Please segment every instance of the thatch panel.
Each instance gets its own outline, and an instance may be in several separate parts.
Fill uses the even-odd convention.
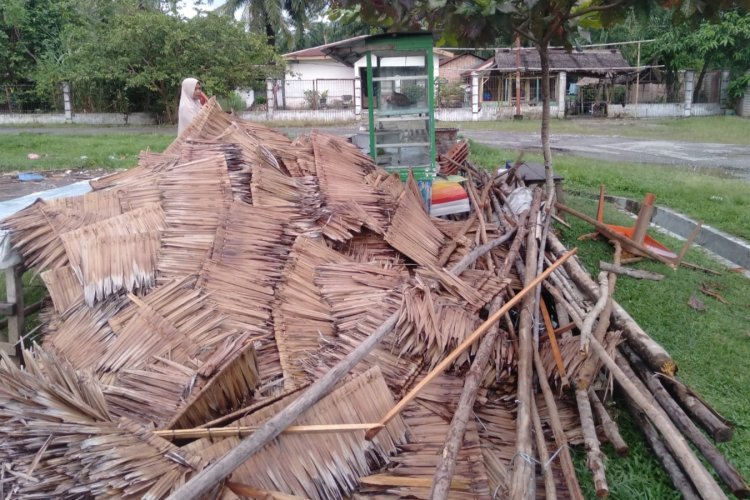
[[[221,134],[231,123],[229,116],[222,110],[215,97],[211,97],[207,103],[203,105],[199,111],[190,123],[174,141],[165,149],[164,154],[171,155],[179,155],[185,143],[189,140],[209,140]]]
[[[122,290],[144,289],[153,286],[160,244],[161,233],[165,227],[164,213],[157,203],[110,218],[60,235],[73,271],[84,288],[84,300],[90,307],[94,303]]]
[[[437,265],[439,254],[446,241],[445,235],[434,225],[429,217],[422,208],[423,203],[420,197],[408,190],[404,190],[385,234],[385,240],[396,249],[421,265]]]
[[[299,236],[295,241],[276,290],[276,303],[273,309],[274,331],[284,377],[284,388],[290,389],[306,383],[309,378],[303,363],[324,344],[334,341],[335,332],[329,304],[323,299],[317,286],[314,281],[315,269],[320,265],[332,263],[345,263],[349,260],[320,242],[304,236]]]
[[[356,491],[358,478],[372,473],[377,467],[387,464],[391,455],[404,443],[407,430],[400,417],[396,417],[369,443],[364,438],[364,431],[342,432],[323,434],[282,434],[234,471],[230,479],[260,489],[278,491],[313,499],[344,498]],[[297,425],[375,422],[393,406],[393,399],[376,365],[363,374],[341,386],[299,417],[292,425]],[[191,444],[186,449],[211,461],[221,456],[237,444],[238,438],[227,438],[212,442],[204,438]],[[237,421],[237,425],[247,426],[258,425],[291,403],[292,396]]]
[[[243,201],[249,204],[253,203],[250,189],[251,177],[251,156],[237,144],[216,140],[210,141],[188,140],[180,152],[180,162],[189,162],[219,154],[223,154],[226,162],[233,195],[235,201]]]
[[[54,308],[57,313],[62,315],[72,307],[82,302],[84,297],[83,288],[73,270],[70,266],[63,266],[56,269],[45,271],[41,273],[41,277],[45,284],[52,300]]]
[[[210,254],[219,222],[232,202],[232,190],[227,171],[226,161],[223,154],[178,165],[160,175],[159,186],[163,190],[164,201],[163,206],[168,227],[162,237],[162,246],[158,268],[160,282],[198,273]]]

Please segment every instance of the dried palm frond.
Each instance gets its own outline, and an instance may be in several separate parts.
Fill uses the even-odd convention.
[[[135,497],[160,498],[168,494],[185,481],[189,475],[203,468],[201,459],[154,435],[151,431],[124,419],[115,419],[110,415],[101,387],[96,379],[83,372],[76,372],[66,361],[38,349],[37,352],[25,352],[26,370],[20,370],[4,354],[0,354],[0,376],[4,381],[0,388],[0,460],[13,464],[3,486],[24,498]]]
[[[463,381],[455,377],[442,375],[425,388],[433,387],[428,393],[422,394],[413,402],[406,406],[402,414],[404,421],[409,429],[409,444],[401,446],[398,455],[392,458],[393,464],[386,472],[367,477],[360,487],[360,492],[369,496],[381,496],[389,498],[428,498],[431,482],[445,443],[445,438],[450,424],[451,406],[455,407],[462,391]],[[490,498],[492,495],[481,453],[478,426],[474,420],[469,420],[462,448],[458,453],[451,491],[449,498]],[[448,414],[448,420],[443,414]]]
[[[580,347],[580,336],[569,336],[571,337],[557,339],[564,366],[569,379],[575,379],[581,367],[588,357],[581,354]],[[550,343],[547,339],[547,335],[540,336],[540,355],[546,371],[552,383],[556,383],[560,381],[560,376],[552,352]],[[618,344],[622,341],[620,331],[609,331],[605,337],[602,344],[610,355],[614,355]]]
[[[303,157],[302,163],[310,161],[311,154],[299,152],[292,146],[292,141],[286,136],[280,132],[269,128],[257,123],[245,121],[237,121],[236,126],[246,134],[254,139],[260,144],[267,148],[280,164],[281,170],[292,176],[297,177],[309,175],[309,171],[303,167],[298,158]]]
[[[1,228],[10,231],[12,246],[22,257],[26,266],[36,268],[39,272],[68,265],[68,258],[59,235],[98,221],[103,218],[98,214],[90,212],[81,212],[63,207],[51,207],[46,201],[38,200],[28,207],[3,220]]]
[[[180,152],[180,161],[188,162],[218,154],[223,154],[225,158],[232,189],[234,200],[252,204],[252,197],[250,189],[251,175],[251,167],[250,156],[236,144],[222,141],[188,140]]]
[[[154,283],[157,262],[162,232],[165,227],[164,214],[159,204],[154,204],[94,223],[60,235],[72,269],[84,289],[84,300],[89,306],[121,290],[131,291],[151,287]]]
[[[45,271],[41,273],[41,277],[45,284],[52,300],[54,308],[57,313],[62,315],[72,307],[82,302],[84,297],[82,285],[78,280],[73,270],[70,266],[63,266],[56,269]]]
[[[167,224],[167,228],[163,235],[158,269],[160,282],[197,273],[201,270],[212,249],[215,235],[222,216],[232,202],[232,190],[227,171],[226,162],[222,154],[178,165],[162,173],[159,179],[159,186],[163,192],[164,200],[163,207]]]
[[[284,378],[284,389],[291,389],[306,383],[308,375],[301,363],[326,343],[334,341],[334,328],[329,305],[322,297],[318,288],[314,281],[316,267],[323,264],[349,262],[346,258],[323,244],[306,236],[299,236],[294,243],[276,290],[276,302],[273,309],[274,331]]]
[[[369,336],[385,319],[398,310],[401,305],[401,290],[408,279],[408,273],[398,269],[386,269],[366,264],[328,264],[316,266],[315,281],[330,307],[337,333],[336,342],[322,345],[318,353],[312,354],[306,364],[311,373],[320,375],[332,367]],[[404,381],[412,379],[418,372],[421,365],[420,360],[401,355],[396,333],[392,332],[351,372],[360,373],[368,366],[379,365],[389,386],[398,393],[403,387]]]
[[[256,344],[261,377],[265,381],[278,377],[282,372],[272,324],[272,312],[274,301],[274,288],[280,279],[293,239],[288,230],[288,218],[284,210],[248,206],[236,201],[219,222],[211,258],[203,267],[198,285],[211,295],[219,310],[227,316],[226,327],[251,333]]]
[[[400,253],[383,240],[382,236],[364,227],[361,232],[352,236],[352,237],[342,249],[342,253],[354,261],[361,263],[375,263],[387,267],[402,267],[404,263],[404,258]]]
[[[360,232],[364,226],[378,234],[382,234],[383,230],[375,220],[360,206],[355,201],[351,201],[335,207],[329,207],[321,212],[322,214],[316,222],[321,229],[324,236],[331,240],[339,242],[344,242],[352,238],[355,234]]]
[[[421,265],[436,265],[442,248],[445,243],[445,237],[432,222],[428,215],[423,210],[421,197],[417,197],[412,191],[404,190],[385,234],[385,240],[396,249]]]
[[[369,157],[365,156],[353,145],[340,138],[317,133],[313,133],[311,137],[315,158],[316,172],[324,202],[327,206],[336,206],[352,201],[356,202],[378,225],[369,229],[377,230],[387,226],[388,214],[393,208],[391,200],[382,193],[365,182],[365,177],[375,170],[375,165]]]
[[[178,155],[185,143],[189,140],[210,140],[223,132],[232,123],[227,114],[223,112],[215,97],[211,97],[207,103],[203,105],[199,111],[190,123],[174,141],[165,149],[164,154],[171,155]]]
[[[376,468],[389,463],[389,456],[405,443],[407,430],[400,417],[395,417],[371,443],[365,440],[364,431],[342,432],[331,434],[282,434],[234,471],[230,479],[259,489],[272,490],[313,499],[344,498],[357,490],[357,478],[371,474]],[[293,425],[352,423],[363,423],[376,421],[393,406],[393,398],[376,366],[356,378],[342,385],[294,421]],[[198,454],[210,461],[223,455],[237,444],[239,438],[226,438],[212,442],[208,439],[201,439],[185,447],[194,454]],[[259,424],[285,407],[293,400],[292,396],[238,420],[234,425],[250,426]]]
[[[296,155],[296,161],[301,171],[301,175],[317,175],[316,171],[315,160],[311,137],[308,135],[302,135],[293,140],[291,145],[291,149]]]

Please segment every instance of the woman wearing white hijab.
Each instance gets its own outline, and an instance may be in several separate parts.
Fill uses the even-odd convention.
[[[207,99],[205,95],[202,91],[200,82],[194,78],[186,78],[182,83],[181,95],[179,105],[178,136],[182,134],[182,131],[186,129]]]

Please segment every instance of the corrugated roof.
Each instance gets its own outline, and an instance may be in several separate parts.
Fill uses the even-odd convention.
[[[572,71],[605,72],[632,67],[624,58],[618,49],[606,50],[589,50],[581,52],[568,52],[562,49],[551,49],[549,55],[551,71]],[[503,49],[496,52],[495,57],[495,67],[498,71],[511,70],[515,71],[517,66],[516,59],[516,51],[512,49]],[[535,48],[522,48],[520,55],[520,67],[527,71],[541,71],[541,64],[539,54]]]

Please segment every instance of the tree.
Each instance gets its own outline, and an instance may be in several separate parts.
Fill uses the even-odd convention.
[[[446,0],[416,0],[393,2],[382,0],[361,1],[357,0],[334,0],[344,6],[360,5],[365,19],[385,25],[394,30],[405,28],[409,29],[430,28],[442,34],[441,43],[479,45],[488,43],[504,33],[516,33],[532,43],[538,50],[541,62],[543,107],[541,135],[544,157],[547,192],[549,196],[554,190],[549,133],[550,112],[549,107],[549,46],[561,45],[571,49],[573,38],[581,25],[596,26],[610,26],[627,16],[631,8],[643,11],[656,6],[671,8],[675,18],[690,19],[715,16],[719,11],[733,6],[737,3],[748,4],[749,0],[716,0],[709,2],[701,0]]]
[[[303,35],[311,20],[321,15],[326,4],[327,0],[227,0],[216,12],[231,16],[239,11],[243,11],[243,17],[251,31],[265,33],[269,44],[285,51],[291,50]],[[214,0],[207,0],[208,5],[212,4]]]
[[[62,49],[59,54],[49,54],[40,66],[36,76],[43,85],[68,80],[77,88],[109,88],[114,96],[123,100],[125,109],[132,96],[148,97],[153,94],[157,110],[165,113],[168,120],[173,121],[181,82],[185,77],[194,76],[200,79],[209,93],[226,94],[240,86],[250,85],[253,81],[283,74],[284,62],[265,42],[264,38],[246,32],[241,24],[229,18],[213,14],[203,15],[187,20],[158,11],[135,8],[122,10],[107,18],[65,31],[62,36]]]

